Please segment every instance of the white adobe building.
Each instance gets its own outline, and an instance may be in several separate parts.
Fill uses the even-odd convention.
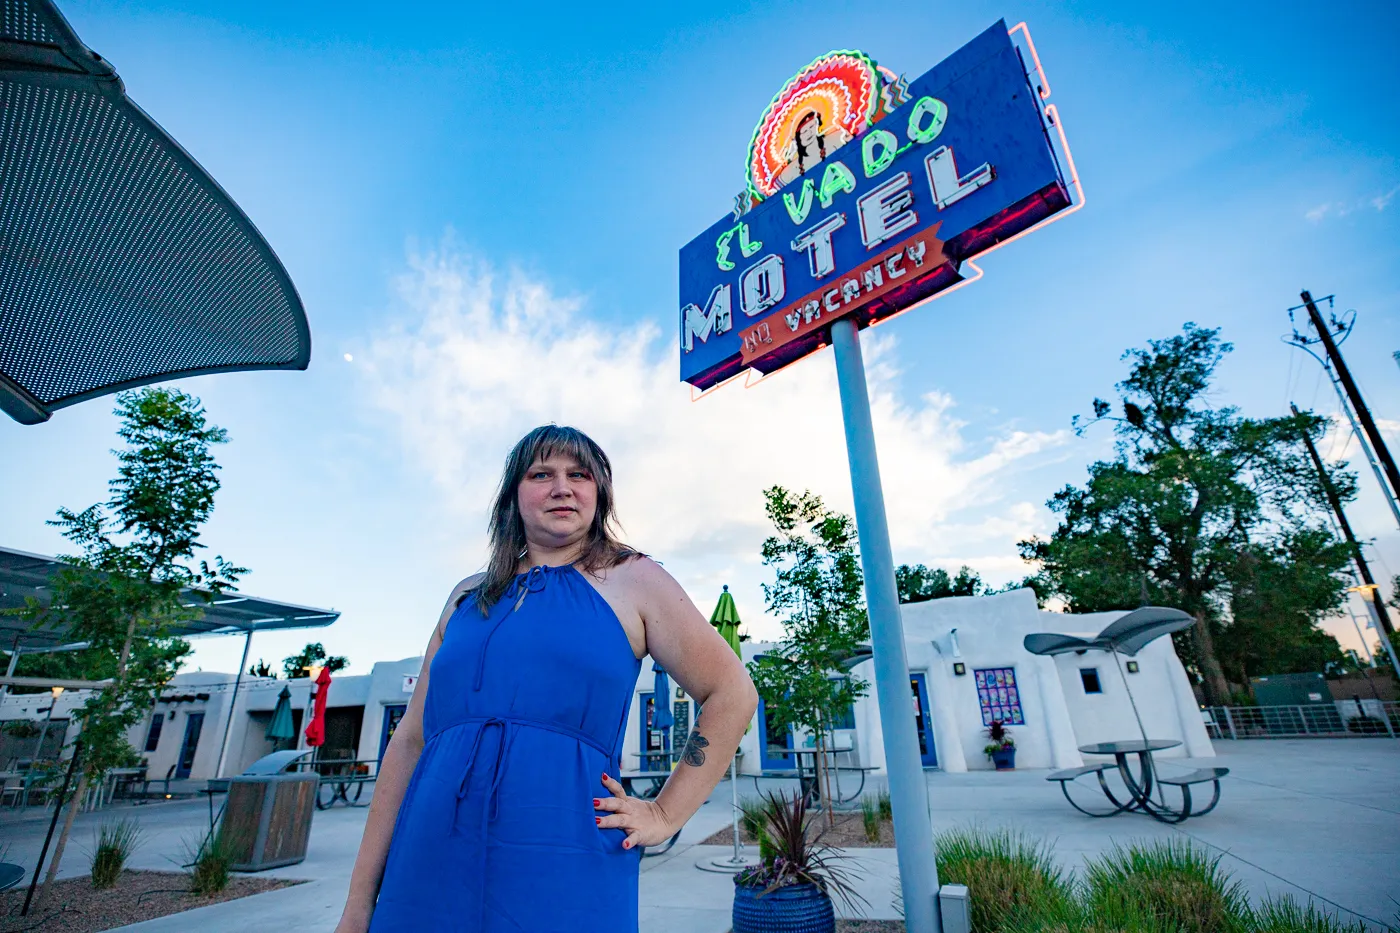
[[[992,768],[983,752],[985,723],[994,717],[1008,722],[1017,745],[1017,768],[1063,768],[1083,764],[1077,747],[1095,742],[1137,738],[1140,732],[1123,685],[1126,677],[1149,737],[1181,741],[1182,745],[1162,754],[1209,758],[1214,753],[1186,674],[1167,636],[1150,643],[1120,672],[1111,654],[1097,651],[1048,657],[1032,655],[1022,646],[1025,635],[1041,631],[1092,636],[1123,613],[1070,615],[1040,611],[1029,589],[990,596],[948,598],[901,606],[911,680],[911,705],[925,766],[954,772]],[[299,747],[305,747],[301,729],[313,686],[308,679],[282,680],[244,676],[231,722],[227,721],[233,694],[234,675],[199,672],[177,675],[145,724],[133,729],[130,741],[147,759],[149,777],[197,780],[215,777],[226,721],[228,726],[222,776],[237,774],[274,747],[264,734],[282,688],[290,690]],[[377,761],[405,708],[423,659],[418,657],[376,663],[369,674],[336,676],[330,688],[322,757]],[[836,731],[836,745],[851,747],[837,761],[885,770],[880,716],[873,689],[873,661],[853,668],[871,686]],[[638,768],[638,752],[660,750],[661,734],[645,727],[654,704],[652,663],[644,658],[624,735],[622,767]],[[793,769],[792,758],[771,754],[771,747],[805,743],[806,736],[771,735],[762,704],[741,744],[740,773]],[[671,682],[674,745],[683,742],[696,713],[695,704]],[[9,696],[0,703],[0,719],[26,718],[17,705],[47,705],[47,698]],[[742,642],[744,661],[775,647],[770,642]],[[84,691],[69,691],[62,696],[54,719],[82,700]]]
[[[1214,753],[1185,671],[1168,637],[1151,642],[1120,672],[1111,653],[1097,651],[1049,657],[1030,654],[1022,645],[1025,635],[1040,632],[1094,635],[1126,611],[1072,615],[1040,611],[1029,588],[983,597],[952,597],[901,606],[914,712],[924,765],[950,771],[992,769],[992,763],[983,753],[986,723],[995,717],[1009,723],[1017,748],[1017,768],[1066,768],[1084,763],[1077,747],[1097,742],[1135,739],[1141,734],[1125,689],[1125,677],[1149,737],[1182,742],[1164,756],[1213,757]],[[884,773],[884,755],[879,712],[873,689],[873,661],[865,661],[852,671],[870,683],[868,694],[856,703],[846,729],[837,730],[836,743],[853,748],[842,763],[869,765]],[[761,726],[744,737],[743,773],[790,765],[761,753],[760,743],[782,745]],[[744,643],[744,660],[773,647],[769,643]],[[995,687],[979,685],[979,678]]]

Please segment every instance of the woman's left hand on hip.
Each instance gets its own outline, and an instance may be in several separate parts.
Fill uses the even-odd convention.
[[[659,804],[652,800],[629,796],[620,783],[605,772],[600,781],[612,796],[597,798],[593,801],[595,810],[609,811],[604,815],[594,817],[599,828],[619,828],[628,833],[622,847],[628,848],[657,845],[669,839],[676,831]]]

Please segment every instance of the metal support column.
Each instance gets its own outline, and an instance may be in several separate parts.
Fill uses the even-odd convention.
[[[242,675],[248,664],[253,631],[250,627],[246,634],[242,658],[234,683],[233,692],[225,717],[225,722],[218,761],[214,773],[215,778],[221,778],[227,752],[231,726],[236,712]]]
[[[843,416],[872,641],[877,696],[882,729],[907,933],[941,933],[942,926],[937,899],[939,887],[925,781],[911,707],[909,674],[866,379],[856,323],[848,318],[833,323],[832,337]]]

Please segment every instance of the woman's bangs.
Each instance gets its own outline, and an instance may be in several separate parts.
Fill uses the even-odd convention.
[[[574,459],[597,481],[607,478],[611,472],[608,467],[599,457],[599,451],[582,432],[566,427],[548,426],[534,439],[523,461],[524,469],[557,455]]]

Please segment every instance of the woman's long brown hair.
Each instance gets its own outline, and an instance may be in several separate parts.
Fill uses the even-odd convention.
[[[518,502],[518,487],[533,464],[556,454],[575,458],[596,483],[596,510],[583,551],[575,563],[587,571],[594,572],[612,567],[638,554],[620,542],[617,536],[615,508],[610,461],[599,445],[580,430],[569,426],[547,425],[533,429],[514,446],[507,458],[489,521],[489,540],[490,554],[484,578],[475,590],[463,595],[462,600],[473,592],[484,617],[503,595],[516,575],[520,560],[527,544]]]

